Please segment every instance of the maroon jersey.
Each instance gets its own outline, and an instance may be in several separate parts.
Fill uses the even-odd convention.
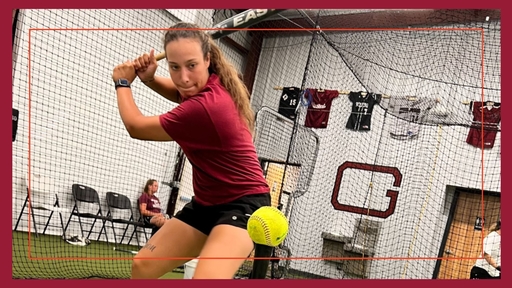
[[[212,74],[204,88],[196,95],[184,99],[182,103],[172,110],[160,116],[160,123],[169,136],[179,144],[192,166],[194,195],[197,202],[202,205],[213,205],[227,203],[245,195],[269,192],[269,188],[263,174],[248,127],[239,114],[234,102],[229,94],[221,84],[217,75]]]
[[[487,106],[485,102],[473,102],[473,100],[470,104],[470,108],[472,111],[473,116],[473,120],[466,142],[471,145],[482,148],[491,148],[494,146],[495,140],[498,130],[498,125],[501,120],[501,106],[497,103],[491,106]],[[482,113],[483,115],[483,139],[482,136]]]
[[[161,204],[158,198],[154,195],[150,195],[146,193],[142,193],[142,194],[139,198],[138,203],[139,201],[139,205],[144,204],[146,204],[146,210],[150,212],[157,213],[161,213]]]
[[[339,96],[339,92],[336,90],[320,90],[310,88],[306,90],[304,96],[309,99],[309,105],[307,111],[304,127],[321,128],[325,128],[327,127],[330,111],[333,99]]]

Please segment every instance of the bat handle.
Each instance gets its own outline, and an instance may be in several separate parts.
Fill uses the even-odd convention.
[[[159,61],[165,58],[166,55],[165,52],[160,52],[162,53],[159,53],[156,55],[155,56],[156,61]]]

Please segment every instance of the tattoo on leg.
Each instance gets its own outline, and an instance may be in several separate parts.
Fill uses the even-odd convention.
[[[151,251],[152,253],[153,251],[156,247],[156,246],[149,243],[145,243],[147,244],[143,247],[143,249],[147,249]]]

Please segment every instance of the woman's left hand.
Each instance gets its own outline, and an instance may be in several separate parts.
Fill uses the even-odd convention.
[[[136,77],[136,72],[133,63],[130,61],[128,61],[123,63],[116,66],[113,71],[112,76],[113,81],[115,82],[120,79],[125,79],[132,83]]]

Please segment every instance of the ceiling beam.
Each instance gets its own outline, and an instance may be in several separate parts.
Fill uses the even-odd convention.
[[[500,20],[500,10],[484,10],[394,10],[357,13],[351,14],[329,15],[320,16],[318,23],[320,28],[401,28],[428,27],[453,24],[465,24],[477,21],[481,22],[485,20],[486,16],[490,16],[490,20]],[[282,28],[286,29],[293,28],[313,28],[311,20],[300,17],[296,18],[272,20],[263,21],[251,27],[254,28]],[[316,16],[311,18],[315,22]],[[273,31],[273,33],[279,33],[279,31]]]
[[[228,36],[225,36],[219,39],[231,47],[236,50],[241,54],[244,55],[248,55],[249,51],[249,50],[234,40]]]

